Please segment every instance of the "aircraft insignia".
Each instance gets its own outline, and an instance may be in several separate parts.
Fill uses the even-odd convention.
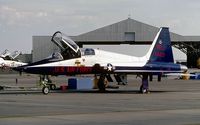
[[[109,63],[107,65],[107,71],[113,71],[114,69],[113,65]]]

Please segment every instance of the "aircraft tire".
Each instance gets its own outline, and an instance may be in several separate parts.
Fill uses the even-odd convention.
[[[142,93],[143,93],[144,87],[143,89],[143,85],[141,85],[140,88],[139,92]]]
[[[144,89],[142,84],[140,87],[140,91],[139,92],[143,94],[148,93],[149,93],[149,90],[148,89]]]
[[[103,83],[98,83],[98,87],[100,92],[105,92],[105,87],[104,83],[102,84]]]
[[[0,86],[0,90],[4,90],[4,87],[2,86]]]
[[[42,88],[42,90],[43,94],[47,95],[49,92],[49,88],[45,86]]]
[[[101,92],[105,92],[105,86],[104,82],[105,78],[105,75],[101,75],[97,84],[98,86],[99,91]]]
[[[54,84],[50,84],[50,90],[55,90],[56,89],[56,85]]]

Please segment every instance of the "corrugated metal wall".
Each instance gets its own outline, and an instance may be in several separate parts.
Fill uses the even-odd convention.
[[[133,42],[137,41],[138,42],[149,42],[153,41],[154,38],[159,30],[159,28],[140,22],[129,18],[128,19],[100,28],[93,31],[76,36],[72,37],[73,40],[77,42],[100,42],[98,41],[107,42],[115,42],[119,41],[122,42],[126,42],[126,33],[130,33],[134,34],[134,40]],[[49,36],[33,36],[33,40],[32,38],[33,44],[33,62],[40,60],[45,58],[51,54],[56,51],[59,51],[59,48],[54,45],[51,41],[51,37]],[[172,33],[171,32],[171,37],[172,41],[181,41],[184,37],[180,35]]]
[[[38,61],[47,57],[54,52],[58,52],[60,49],[51,42],[51,36],[33,36],[32,39],[33,43],[32,44],[33,50],[32,52],[33,56],[32,60],[33,62]]]

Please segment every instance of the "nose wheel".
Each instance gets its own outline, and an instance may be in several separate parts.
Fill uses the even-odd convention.
[[[45,86],[42,88],[42,90],[43,94],[47,95],[49,92],[49,87]]]

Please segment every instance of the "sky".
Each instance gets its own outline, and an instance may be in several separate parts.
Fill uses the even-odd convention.
[[[71,36],[78,35],[105,26],[127,19],[129,17],[136,20],[158,27],[166,26],[170,28],[170,32],[171,31],[181,35],[200,35],[200,0],[33,0],[0,0],[0,52],[8,49],[11,51],[18,50],[24,53],[31,53],[32,47],[32,36],[39,35],[51,35],[58,30],[63,32]],[[177,57],[185,58],[183,53],[179,53]],[[135,47],[136,50],[141,47]],[[144,47],[147,49],[149,47]]]

